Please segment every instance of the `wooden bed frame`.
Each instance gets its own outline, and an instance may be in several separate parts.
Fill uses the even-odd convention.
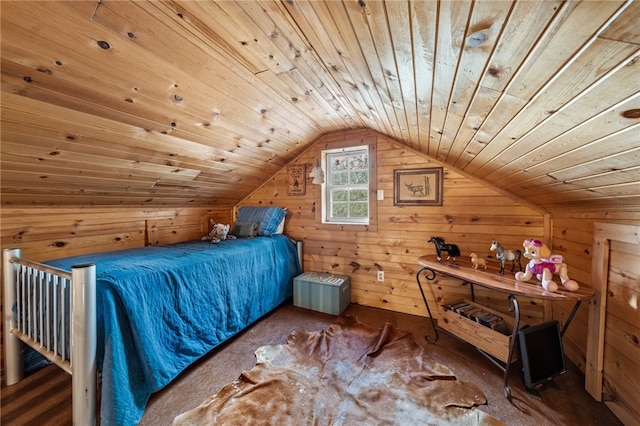
[[[5,361],[6,365],[6,379],[8,387],[23,379],[24,369],[23,354],[20,342],[24,342],[72,376],[72,409],[73,423],[80,425],[96,424],[97,363],[96,358],[96,268],[94,264],[75,265],[70,272],[38,263],[21,259],[21,249],[3,249],[3,256]],[[49,326],[58,315],[58,301],[63,315],[66,309],[70,316],[69,329],[61,321],[62,335],[58,336],[57,328]],[[67,302],[63,297],[58,300],[57,293],[51,289],[69,289],[70,297]],[[53,309],[43,309],[43,295],[51,302]],[[32,325],[37,323],[44,333],[37,333]],[[17,293],[17,284],[21,282],[21,298]],[[27,298],[25,290],[27,286],[32,290]],[[38,316],[33,312],[38,304]],[[57,344],[59,336],[62,344]]]

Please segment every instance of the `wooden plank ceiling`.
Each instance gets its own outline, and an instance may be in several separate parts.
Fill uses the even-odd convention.
[[[7,205],[233,205],[288,163],[323,134],[344,129],[369,128],[389,136],[448,165],[521,197],[549,211],[565,208],[638,207],[640,203],[640,24],[640,1],[355,1],[147,1],[94,0],[69,2],[1,1],[2,61],[2,204]]]

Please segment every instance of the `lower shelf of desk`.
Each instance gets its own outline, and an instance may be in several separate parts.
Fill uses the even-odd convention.
[[[461,315],[440,305],[438,308],[438,313],[439,317],[438,326],[459,338],[487,353],[506,364],[508,360],[509,350],[511,335],[505,335],[488,327]],[[509,333],[513,330],[514,321],[512,317],[503,313],[496,311],[479,304],[465,300],[463,301],[480,308],[484,311],[489,312],[502,317],[506,322]],[[518,351],[515,350],[511,360],[512,363],[518,359]],[[521,323],[520,328],[524,325]]]

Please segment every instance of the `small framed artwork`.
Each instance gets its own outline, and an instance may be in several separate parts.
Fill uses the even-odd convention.
[[[306,186],[305,165],[292,165],[287,168],[287,195],[293,196],[298,195],[305,195],[306,191]]]
[[[442,197],[443,187],[443,167],[429,168],[412,169],[394,170],[394,205],[399,206],[441,206],[443,203]]]

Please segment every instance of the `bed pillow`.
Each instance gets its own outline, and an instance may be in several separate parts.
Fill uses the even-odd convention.
[[[254,222],[244,222],[236,221],[233,230],[232,229],[231,234],[239,238],[254,238],[257,234],[257,228],[258,224]]]
[[[241,222],[258,223],[257,235],[262,236],[271,236],[277,233],[279,226],[285,217],[286,215],[286,210],[280,207],[266,206],[241,206],[239,210],[237,222]]]

